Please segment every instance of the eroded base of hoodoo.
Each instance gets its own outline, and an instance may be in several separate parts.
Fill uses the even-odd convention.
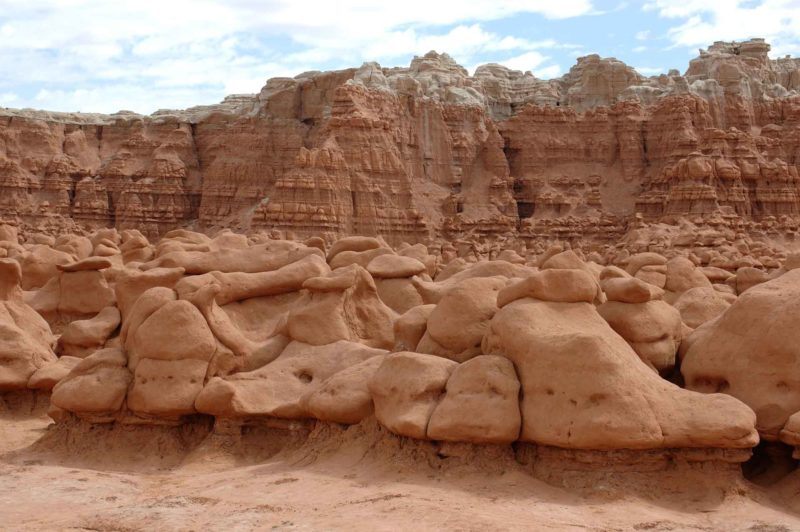
[[[698,490],[714,489],[720,494],[728,493],[743,486],[742,464],[751,459],[752,453],[749,449],[698,449],[686,448],[643,450],[577,450],[521,443],[515,448],[516,460],[530,470],[533,476],[548,483],[569,489],[586,490],[628,491],[654,490],[658,492],[685,491],[688,484]]]
[[[27,389],[24,390],[0,392],[0,419],[15,417],[27,417],[46,414],[50,405],[50,392],[44,391]]]
[[[69,414],[48,426],[44,435],[30,446],[4,456],[5,461],[46,463],[120,471],[157,471],[194,469],[208,467],[221,471],[249,464],[281,462],[299,468],[330,460],[344,467],[368,467],[385,472],[434,471],[445,476],[454,472],[496,475],[517,474],[576,492],[659,497],[678,492],[685,497],[687,489],[711,500],[745,486],[741,465],[753,455],[749,449],[574,450],[520,442],[512,444],[481,444],[413,439],[393,434],[370,416],[354,426],[311,420],[301,421],[276,418],[216,418],[200,415],[188,416],[178,425],[153,425],[118,422],[97,424]]]

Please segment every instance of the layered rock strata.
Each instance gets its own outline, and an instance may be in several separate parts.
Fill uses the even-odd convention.
[[[562,78],[546,81],[495,64],[480,66],[472,76],[445,54],[430,53],[414,59],[408,68],[385,68],[370,62],[358,68],[269,80],[258,95],[234,95],[218,105],[141,116],[123,112],[112,115],[69,114],[7,109],[0,111],[0,219],[52,233],[108,227],[139,230],[149,236],[161,236],[178,226],[210,231],[223,227],[276,230],[292,236],[383,235],[389,242],[427,242],[437,238],[517,236],[532,241],[591,239],[607,243],[625,234],[638,218],[672,220],[679,215],[722,216],[728,225],[797,218],[800,213],[797,164],[800,151],[800,60],[768,58],[769,44],[755,39],[740,43],[715,43],[692,61],[684,76],[675,71],[648,79],[618,60],[584,56]]]

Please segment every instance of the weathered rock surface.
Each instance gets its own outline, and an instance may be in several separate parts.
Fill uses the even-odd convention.
[[[697,329],[689,338],[690,343],[681,366],[687,388],[704,392],[723,392],[738,398],[754,410],[758,418],[758,431],[764,439],[775,440],[791,415],[800,410],[800,329],[797,325],[800,318],[800,271],[792,270],[778,278],[751,288],[716,319]]]
[[[691,63],[688,73],[645,78],[617,60],[587,55],[561,79],[546,81],[496,65],[480,66],[472,77],[448,56],[429,52],[406,68],[384,69],[378,65],[269,81],[262,92],[215,108],[105,117],[0,110],[0,393],[51,389],[52,417],[60,422],[74,414],[91,423],[182,425],[213,416],[218,428],[264,424],[308,428],[317,420],[347,425],[376,423],[397,436],[442,442],[442,452],[452,452],[454,442],[561,449],[566,452],[693,453],[706,459],[744,460],[761,438],[798,447],[800,396],[797,371],[800,223],[798,61],[768,59],[768,44],[756,41],[716,44]]]
[[[189,223],[207,231],[225,227],[280,230],[299,236],[381,235],[392,241],[420,242],[436,236],[515,233],[531,239],[560,238],[573,234],[606,241],[625,232],[624,220],[637,212],[650,219],[681,214],[738,216],[745,220],[800,215],[796,152],[800,143],[797,98],[800,60],[768,58],[769,45],[755,38],[741,43],[716,43],[692,60],[684,77],[675,72],[648,78],[616,59],[585,55],[563,77],[547,81],[494,64],[480,66],[472,77],[447,54],[430,53],[414,59],[408,68],[383,68],[372,62],[357,68],[270,79],[259,94],[232,98],[217,106],[139,116],[128,113],[104,116],[9,110],[0,111],[0,216],[49,231],[59,227],[92,228],[112,226],[158,237]],[[55,265],[87,258],[88,254],[142,263],[155,257],[152,250],[132,232],[103,240],[62,242],[54,252],[32,251],[26,262],[41,264],[38,273],[29,267],[22,287],[35,288]],[[200,261],[217,261],[209,254]]]
[[[53,351],[55,340],[47,323],[36,311],[24,302],[21,287],[22,273],[19,264],[11,259],[0,259],[0,391],[6,391],[26,388],[28,381],[35,372],[47,365],[56,361],[56,357]]]

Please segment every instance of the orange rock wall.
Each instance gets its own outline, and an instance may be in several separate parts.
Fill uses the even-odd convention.
[[[511,233],[558,238],[618,229],[637,211],[646,218],[725,211],[756,220],[770,216],[800,216],[800,95],[800,68],[795,60],[768,60],[764,41],[716,44],[692,62],[686,74],[645,78],[617,60],[586,56],[563,78],[546,82],[498,66],[482,67],[473,79],[446,55],[429,54],[414,61],[409,69],[382,69],[374,63],[355,69],[270,80],[259,95],[228,99],[219,106],[142,117],[128,113],[82,116],[27,112],[0,114],[0,219],[48,231],[100,227],[137,228],[154,237],[180,225],[210,232],[225,226],[237,229],[276,229],[296,236],[365,234],[412,242],[473,233],[486,235]]]

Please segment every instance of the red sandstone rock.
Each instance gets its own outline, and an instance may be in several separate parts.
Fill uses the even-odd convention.
[[[640,212],[649,219],[680,214],[732,213],[757,220],[770,216],[800,215],[796,151],[800,143],[798,107],[790,92],[798,89],[798,60],[769,60],[767,43],[754,39],[743,43],[716,43],[692,62],[685,78],[673,73],[647,79],[617,59],[586,55],[562,78],[548,82],[496,65],[480,66],[472,78],[446,54],[431,53],[414,59],[408,69],[384,69],[373,63],[361,68],[270,80],[259,95],[233,99],[215,107],[141,117],[131,114],[86,116],[6,110],[0,121],[0,217],[15,217],[34,227],[79,226],[92,229],[111,225],[157,237],[189,222],[204,230],[230,227],[287,231],[299,236],[381,235],[394,242],[427,240],[430,236],[519,233],[529,238],[563,238],[575,234],[604,240],[625,230],[615,218]],[[59,242],[55,247],[79,255],[114,256],[119,250],[126,261],[150,259],[148,244],[130,236],[118,242],[109,240]]]

